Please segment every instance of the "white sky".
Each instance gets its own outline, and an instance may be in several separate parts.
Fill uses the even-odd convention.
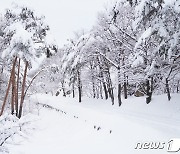
[[[36,10],[37,10],[41,13],[46,16],[47,21],[50,26],[52,35],[54,36],[56,40],[59,45],[63,45],[66,41],[69,38],[73,37],[74,32],[82,29],[89,30],[95,22],[96,20],[97,12],[103,9],[105,3],[109,0],[22,0],[32,7]],[[1,8],[9,1],[14,1],[12,0],[0,0],[0,8]]]

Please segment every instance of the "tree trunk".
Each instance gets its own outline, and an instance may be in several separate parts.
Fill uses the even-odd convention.
[[[147,78],[146,83],[146,89],[147,87],[146,92],[147,96],[146,98],[146,102],[148,105],[151,101],[152,95],[152,93],[149,80]]]
[[[105,97],[106,101],[108,98],[108,93],[107,88],[105,82],[103,82],[103,85]]]
[[[124,74],[124,79],[123,88],[124,94],[124,98],[127,99],[127,88],[126,75],[125,70],[123,74]],[[122,59],[122,65],[124,68],[125,64],[125,57],[123,56]],[[121,56],[119,53],[119,62],[121,60]],[[122,56],[123,54],[124,55],[124,51],[122,49]],[[119,63],[118,69],[120,70],[120,65]]]
[[[16,96],[15,91],[15,66],[12,71],[12,81],[11,79],[12,85],[12,89],[11,102],[11,113],[13,116],[14,112],[15,100],[15,94]]]
[[[127,84],[128,83],[124,82],[124,98],[127,99]]]
[[[92,82],[93,86],[92,84],[93,90],[93,98],[96,98],[96,91],[95,87],[94,78],[92,76]]]
[[[109,82],[107,88],[108,88],[108,92],[111,99],[112,105],[114,105],[114,97],[112,85],[110,82],[112,81],[110,80],[111,81],[107,81]],[[109,79],[108,78],[108,80],[109,80]]]
[[[104,92],[105,98],[107,101],[108,97],[108,92],[107,88],[104,77],[103,73],[103,69],[101,65],[100,60],[98,57],[97,59],[100,71],[100,77],[102,81]]]
[[[111,95],[112,105],[114,105],[114,91],[111,83]]]
[[[96,98],[99,99],[99,95],[100,95],[98,87],[96,87]]]
[[[31,86],[33,82],[36,78],[43,70],[44,69],[40,70],[37,74],[36,72],[35,77],[34,75],[30,82],[25,91],[24,96],[25,97],[28,91],[28,90]],[[60,94],[56,93],[57,96]],[[53,96],[53,91],[52,94]]]
[[[72,90],[73,98],[75,98],[75,94],[74,85],[74,81],[72,84]]]
[[[25,85],[27,72],[28,64],[27,60],[25,66],[23,81],[22,86],[22,87],[21,97],[20,106],[18,118],[21,118],[22,114],[22,110],[24,101],[24,95]]]
[[[154,88],[154,80],[152,76],[151,78],[151,92],[153,92]]]
[[[110,75],[109,68],[107,70],[107,81],[108,85],[107,86],[109,95],[111,99],[112,103],[113,106],[114,104],[114,94],[113,90],[112,83]]]
[[[166,78],[166,90],[168,98],[169,102],[171,98],[170,92],[169,85],[169,83],[168,78]]]
[[[18,116],[18,107],[16,103],[17,99],[18,99],[17,96],[17,90],[16,77],[14,79],[14,98],[15,108],[17,118]]]
[[[129,76],[126,76],[127,86],[128,87],[129,86],[128,77]]]
[[[121,78],[120,67],[118,67],[118,103],[120,107],[122,103],[121,96],[121,80],[120,76]]]
[[[79,102],[83,101],[81,100],[82,94],[81,82],[80,71],[81,70],[78,70],[77,74],[78,78],[77,76],[78,80],[78,88],[79,98]]]
[[[93,73],[92,72],[94,71],[93,62],[90,62],[91,75],[92,87],[93,98],[96,98],[96,95],[98,97],[96,93],[95,79]]]
[[[177,87],[176,91],[177,89],[177,93],[179,93],[179,81],[178,79]]]
[[[127,99],[127,87],[126,76],[124,72],[124,87],[123,85],[124,89],[124,98]]]
[[[8,86],[5,96],[1,110],[0,115],[0,117],[3,113],[5,106],[7,98],[9,93],[10,87],[12,83],[12,79],[13,71],[15,67],[17,59],[17,57],[16,57],[13,63],[13,66],[11,72],[10,78],[8,84]]]
[[[82,100],[81,99],[81,89],[82,88],[78,87],[79,97],[79,102],[80,104]]]
[[[99,84],[100,91],[100,95],[101,99],[103,99],[102,88],[102,84],[103,83],[99,82],[100,86]]]
[[[111,86],[109,85],[107,86],[108,92],[108,93],[111,99],[112,105],[114,105],[114,102],[112,94]]]
[[[65,87],[64,83],[64,79],[61,83],[62,84],[62,88],[63,96],[66,97]]]
[[[121,96],[121,84],[118,84],[118,103],[120,107],[122,103]]]
[[[46,54],[47,58],[50,58],[51,54],[50,50],[49,49],[48,47],[47,50]]]
[[[101,80],[102,78],[102,82],[104,90],[105,99],[107,100],[108,98],[108,92],[106,84],[104,80],[105,80],[103,76],[102,68],[100,66],[100,72],[101,70],[100,75]]]
[[[18,97],[19,89],[19,82],[20,68],[20,63],[21,59],[19,57],[18,68],[17,79],[16,88],[16,92],[15,103],[16,115],[18,118],[18,110],[19,106],[18,99],[19,95]]]

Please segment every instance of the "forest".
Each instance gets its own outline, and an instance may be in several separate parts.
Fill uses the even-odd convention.
[[[1,16],[1,36],[0,40],[1,46],[1,83],[0,87],[1,93],[1,101],[5,103],[9,92],[12,95],[12,102],[16,107],[16,113],[18,113],[18,96],[21,88],[21,97],[20,104],[23,104],[25,87],[30,88],[29,93],[44,92],[48,93],[50,92],[54,95],[58,95],[61,91],[64,96],[69,95],[73,97],[78,96],[81,103],[83,95],[95,98],[104,99],[110,98],[113,106],[116,97],[120,107],[122,103],[122,94],[125,99],[132,95],[139,96],[146,96],[146,103],[149,104],[153,94],[162,94],[166,93],[169,101],[171,98],[171,93],[179,93],[180,83],[180,26],[180,22],[179,18],[180,14],[179,5],[179,1],[175,1],[171,4],[167,4],[162,1],[157,1],[128,2],[117,2],[106,8],[98,14],[97,23],[93,26],[91,31],[85,32],[84,30],[76,32],[74,38],[70,38],[63,48],[58,48],[57,44],[51,40],[51,36],[48,35],[49,27],[43,20],[43,16],[38,17],[33,10],[25,7],[17,6],[8,9]],[[25,84],[27,68],[33,69],[27,77],[27,81]],[[32,85],[33,76],[36,79]],[[12,93],[9,91],[12,83]],[[12,105],[12,114],[14,111],[14,105]]]
[[[45,16],[39,14],[31,8],[15,4],[0,13],[0,116],[8,114],[15,115],[19,119],[24,115],[29,113],[26,104],[30,99],[30,97],[38,93],[42,93],[53,96],[58,97],[62,95],[67,98],[76,98],[79,103],[83,104],[85,98],[91,98],[97,100],[106,100],[113,105],[118,105],[120,109],[130,98],[135,97],[135,99],[144,98],[144,104],[151,104],[154,96],[166,95],[166,99],[170,102],[174,94],[180,93],[180,0],[122,0],[113,2],[98,13],[96,22],[89,31],[83,29],[74,33],[74,37],[68,39],[66,44],[61,47],[57,44],[50,32],[51,28],[45,21]],[[8,138],[2,139],[0,136],[0,148]]]

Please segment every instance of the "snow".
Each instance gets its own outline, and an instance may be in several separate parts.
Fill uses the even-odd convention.
[[[79,54],[75,59],[72,65],[72,69],[74,67],[76,67],[80,60],[81,60]]]
[[[113,107],[110,100],[94,99],[83,97],[82,103],[78,103],[77,98],[73,99],[68,96],[66,98],[61,96],[56,97],[48,94],[34,94],[31,98],[25,101],[24,113],[33,113],[23,116],[20,120],[14,116],[6,114],[0,117],[0,153],[21,154],[38,154],[40,153],[47,154],[51,153],[56,154],[62,153],[63,154],[117,154],[122,153],[137,154],[141,153],[158,154],[165,154],[170,140],[171,139],[180,137],[180,106],[179,104],[180,94],[172,94],[172,100],[169,102],[166,95],[157,96],[153,94],[152,102],[148,106],[145,102],[146,97],[130,97],[126,100],[122,100],[123,102],[122,106],[118,107],[117,99]],[[25,50],[15,50],[15,47],[22,44],[29,49],[25,59],[30,59],[34,67],[30,70],[35,72],[46,57],[44,53],[38,58],[35,53],[36,45],[33,44],[32,38],[32,34],[23,27],[23,24],[16,23],[7,28],[6,33],[15,32],[10,43],[9,50],[3,51],[3,58],[7,55],[15,56],[17,52],[22,59]],[[86,47],[90,48],[93,44],[95,40],[89,33],[80,37],[75,43],[68,55],[60,61],[65,61],[62,65],[62,69],[71,64],[73,68],[82,60]],[[134,50],[138,50],[139,48],[147,39],[151,35],[153,30],[158,29],[159,36],[167,36],[167,30],[163,27],[164,23],[159,23],[143,32],[136,44]],[[165,143],[165,148],[161,149],[135,149],[138,143],[149,143],[151,142],[161,142]],[[170,47],[168,54],[169,58],[173,56],[172,50],[178,43],[178,39],[179,33],[174,33],[169,41]],[[132,67],[136,67],[144,62],[141,51],[133,57]],[[141,14],[145,3],[150,0],[144,0],[136,8],[137,15],[140,15],[140,17],[135,21],[136,25],[141,18]],[[56,42],[51,33],[47,33],[45,41],[47,46],[53,46]],[[145,71],[149,76],[153,74],[156,61],[154,58],[150,66],[146,67]],[[102,56],[117,68],[117,65],[103,54],[99,53]],[[49,84],[46,82],[43,84],[51,85],[50,89],[54,92],[53,86],[57,87],[58,83],[53,83]],[[165,0],[166,4],[176,8],[178,12],[179,6],[172,6],[169,0]],[[115,81],[114,69],[110,74],[113,81]],[[52,65],[50,65],[52,69],[58,66],[54,60]],[[59,30],[58,24],[55,24],[57,35]],[[142,73],[138,80],[144,80],[144,76]],[[87,72],[82,71],[82,75],[86,76]],[[39,116],[38,120],[34,120],[35,115]],[[47,9],[46,12],[51,12],[53,9]],[[157,8],[157,2],[153,5]],[[59,20],[53,16],[54,20]],[[55,7],[54,3],[51,7]],[[42,2],[36,2],[37,4]],[[176,4],[180,3],[176,1]],[[66,84],[68,84],[65,79]]]
[[[132,63],[132,67],[136,67],[144,63],[144,60],[142,56],[138,55],[136,55],[134,61]]]
[[[36,94],[31,98],[31,102],[34,102],[42,104],[47,104],[43,107],[41,105],[35,109],[39,114],[39,119],[41,120],[36,121],[37,129],[29,138],[17,145],[11,144],[7,145],[10,154],[38,154],[40,153],[47,154],[51,153],[56,154],[60,153],[67,154],[77,153],[80,154],[97,154],[101,153],[106,154],[112,153],[113,154],[126,153],[141,154],[162,154],[166,153],[166,147],[163,149],[151,149],[147,150],[139,149],[135,149],[137,142],[165,142],[167,147],[167,142],[172,138],[178,138],[180,133],[180,106],[178,100],[180,99],[180,95],[174,94],[170,103],[168,102],[165,95],[158,96],[154,96],[151,104],[145,104],[145,97],[136,98],[131,96],[128,100],[123,100],[123,105],[119,109],[118,105],[112,106],[110,104],[110,100],[107,101],[103,100],[84,98],[82,103],[77,103],[77,100],[69,97],[66,98],[58,95],[58,97],[45,94]]]
[[[150,26],[140,37],[137,42],[134,48],[135,51],[141,44],[142,43],[144,43],[146,39],[147,38],[151,35],[152,31],[152,29]]]
[[[14,32],[14,34],[10,42],[10,47],[3,51],[2,58],[3,58],[8,55],[10,54],[12,58],[15,55],[21,58],[29,59],[29,53],[27,56],[26,54],[23,50],[22,52],[20,45],[22,44],[24,46],[28,47],[31,52],[30,54],[33,55],[35,55],[36,52],[35,51],[32,47],[34,44],[32,40],[32,34],[26,31],[24,27],[23,28],[22,24],[19,23],[15,23],[11,25],[12,26],[7,27],[5,31],[7,34],[11,32]]]
[[[68,61],[72,60],[75,56],[76,53],[74,51],[74,50],[70,52],[67,57],[67,61]]]
[[[32,122],[36,120],[34,119],[37,119],[37,117],[33,115],[29,114],[25,116],[20,119],[19,119],[15,116],[9,114],[5,114],[0,117],[0,153],[8,153],[8,150],[5,144],[17,144],[25,140],[24,139],[32,132],[33,128],[34,130]]]
[[[175,11],[178,13],[180,13],[180,1],[176,1],[176,3],[174,5]]]
[[[146,76],[149,77],[149,76],[153,76],[155,71],[155,67],[156,61],[154,59],[151,63],[151,65],[146,68],[145,71],[147,74]]]
[[[167,31],[163,22],[161,21],[159,21],[159,23],[155,25],[154,24],[154,28],[158,31],[158,34],[162,37],[167,37],[169,35]]]
[[[141,12],[142,13],[141,9],[142,11],[145,6],[145,2],[147,2],[147,0],[143,1],[142,1],[136,6],[135,10],[136,14],[135,15],[136,19],[133,23],[133,29],[135,30],[136,29],[138,24],[141,20],[142,18]]]
[[[38,58],[37,56],[36,59],[33,61],[31,61],[32,68],[31,69],[29,72],[29,76],[30,74],[34,74],[34,72],[35,72],[39,69],[43,62],[43,60],[44,62],[46,58],[46,54],[42,53],[40,57]]]
[[[51,54],[52,53],[56,52],[52,49],[52,47],[56,46],[57,48],[56,42],[51,33],[49,32],[45,33],[47,34],[45,38],[42,38],[42,42],[38,42],[40,38],[35,38],[39,36],[38,35],[37,33],[42,29],[46,29],[48,26],[43,22],[44,18],[44,16],[40,15],[39,17],[35,16],[37,15],[36,10],[34,14],[34,19],[33,18],[28,18],[25,23],[23,20],[21,20],[18,18],[14,21],[13,22],[9,19],[6,24],[4,32],[7,37],[12,36],[9,41],[9,46],[7,46],[5,50],[2,51],[2,55],[1,56],[4,60],[4,58],[11,59],[11,58],[16,56],[24,60],[24,61],[28,61],[29,66],[31,73],[35,72],[39,67],[42,63],[46,57],[44,50],[40,50],[44,47],[51,47]],[[20,3],[15,3],[11,4],[11,1],[7,1],[7,3],[6,3],[0,7],[0,9],[4,9],[5,11],[6,6],[14,13],[15,13],[17,17],[20,15],[24,5]],[[33,26],[28,28],[27,30],[26,26],[29,24],[30,25],[35,22],[34,21],[35,18],[37,20],[36,22],[37,26],[34,28]],[[2,15],[6,13],[7,12],[1,11]]]
[[[52,34],[48,31],[45,33],[47,33],[45,39],[46,45],[48,45],[52,46],[57,44],[55,39]]]
[[[164,0],[164,2],[163,6],[166,7],[166,6],[169,7],[174,7],[174,11],[177,11],[175,12],[180,13],[180,1],[176,0]]]

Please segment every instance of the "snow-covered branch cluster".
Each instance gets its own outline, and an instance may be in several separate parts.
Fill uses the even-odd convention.
[[[22,119],[18,119],[17,117],[12,115],[4,114],[4,115],[0,117],[0,153],[7,152],[8,154],[7,144],[12,144],[16,143],[17,145],[17,141],[13,140],[19,138],[19,140],[18,142],[22,141],[25,138],[27,138],[27,135],[33,131],[33,124],[32,126],[33,121],[32,116],[30,120],[29,118],[30,116],[23,117]]]

